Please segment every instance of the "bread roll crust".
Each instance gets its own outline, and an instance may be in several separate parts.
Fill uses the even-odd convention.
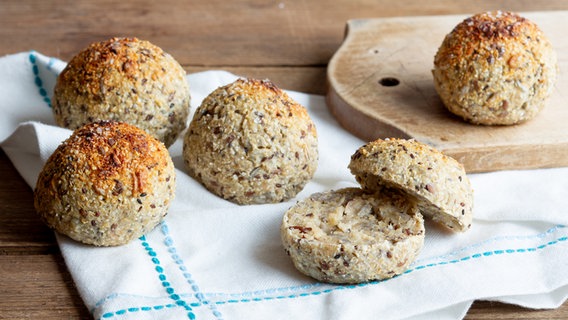
[[[362,146],[352,155],[349,168],[363,188],[372,191],[379,191],[385,188],[403,193],[418,204],[419,209],[424,216],[439,222],[452,230],[461,232],[466,231],[470,228],[473,215],[473,189],[462,165],[454,159],[429,146],[413,140],[397,139],[378,139]]]
[[[60,126],[74,130],[88,123],[101,120],[110,120],[130,123],[145,130],[169,147],[186,127],[190,106],[190,97],[189,86],[185,78],[185,72],[178,62],[160,48],[146,41],[135,38],[114,38],[92,44],[72,58],[58,77],[52,101],[53,110],[56,123]]]
[[[433,73],[435,88],[444,104],[451,112],[474,124],[497,125],[508,125],[520,123],[533,118],[541,111],[552,92],[557,74],[557,59],[551,43],[535,23],[515,13],[498,11],[477,14],[466,19],[457,25],[444,39],[435,56]]]
[[[124,244],[150,231],[162,220],[175,196],[175,171],[172,160],[163,144],[142,130],[129,124],[105,121],[88,124],[78,129],[65,141],[56,150],[47,161],[38,178],[34,194],[34,205],[37,212],[46,224],[60,233],[80,242],[100,246],[114,246]]]
[[[268,80],[240,79],[232,83],[217,89],[210,94],[196,111],[184,138],[183,156],[189,174],[218,196],[239,204],[252,204],[281,202],[294,197],[312,177],[317,167],[318,157],[317,135],[316,128],[306,109]]]

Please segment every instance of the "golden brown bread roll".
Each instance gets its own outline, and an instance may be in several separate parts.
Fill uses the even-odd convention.
[[[445,37],[435,56],[433,74],[435,87],[445,106],[453,113],[474,124],[497,125],[507,125],[516,124],[534,118],[544,106],[547,98],[551,95],[557,74],[557,59],[551,43],[537,25],[525,18],[511,12],[496,11],[477,14],[462,21]]]
[[[56,123],[60,126],[74,130],[85,124],[100,120],[110,120],[124,122],[138,126],[163,142],[168,148],[186,127],[190,106],[190,93],[184,70],[174,58],[150,42],[132,38],[111,38],[113,39],[92,44],[72,58],[58,77],[52,102]]]
[[[56,150],[47,161],[38,178],[34,194],[35,209],[46,224],[60,233],[80,242],[100,246],[112,246],[125,244],[152,230],[165,216],[175,195],[175,170],[168,151],[162,143],[141,129],[129,124],[105,121],[88,124],[78,129],[65,141]]]

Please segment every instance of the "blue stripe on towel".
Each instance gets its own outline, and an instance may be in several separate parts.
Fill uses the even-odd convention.
[[[39,67],[37,63],[37,54],[34,50],[29,53],[29,60],[32,65],[32,71],[34,75],[34,82],[43,100],[47,105],[47,106],[51,108],[51,99],[50,99],[46,90],[44,87],[43,82],[40,76]],[[51,59],[49,64],[53,63]],[[48,66],[51,67],[51,65]]]
[[[416,266],[403,273],[406,274],[419,271],[425,269],[447,265],[467,262],[477,259],[489,258],[496,256],[510,254],[523,254],[530,253],[563,243],[568,243],[568,236],[564,236],[534,247],[511,249],[504,250],[502,249],[493,250],[477,253],[457,259],[426,264]],[[365,283],[350,285],[344,285],[336,286],[322,290],[318,290],[310,292],[302,292],[283,295],[268,296],[252,298],[248,297],[240,298],[233,298],[226,300],[219,300],[214,303],[219,305],[230,304],[235,304],[262,301],[277,300],[294,299],[331,293],[336,291],[353,289],[380,284],[380,283],[391,280],[386,278],[386,280],[376,281]]]
[[[140,239],[143,247],[147,250],[148,254],[151,258],[152,263],[155,265],[155,270],[158,274],[158,277],[162,283],[162,285],[167,293],[168,293],[170,298],[174,301],[176,305],[184,308],[188,311],[187,315],[189,319],[195,319],[195,315],[192,310],[191,306],[177,294],[175,290],[171,285],[171,283],[167,281],[167,277],[162,266],[157,254],[150,245],[147,241],[146,237],[142,236]]]
[[[130,313],[170,309],[182,306],[189,310],[188,319],[195,319],[191,307],[195,308],[207,305],[218,319],[222,319],[221,313],[214,307],[232,304],[246,304],[250,303],[304,298],[328,294],[338,291],[355,289],[363,287],[378,285],[391,279],[352,285],[329,285],[318,283],[294,287],[280,288],[275,288],[250,292],[226,294],[220,293],[204,293],[196,285],[183,261],[178,254],[173,239],[169,233],[169,229],[164,222],[161,228],[164,243],[168,249],[171,258],[175,262],[194,292],[191,296],[198,299],[198,302],[188,304],[180,296],[190,296],[186,294],[176,294],[170,283],[168,281],[164,270],[160,264],[160,259],[145,237],[140,238],[142,245],[147,252],[158,273],[158,277],[171,298],[175,303],[151,306],[132,306],[103,314],[100,319],[107,319]],[[568,235],[560,234],[554,239],[546,240],[546,236],[551,236],[555,233],[567,228],[563,225],[558,225],[542,233],[520,237],[502,237],[486,240],[492,242],[498,242],[502,240],[518,240],[534,238],[543,240],[542,242],[529,247],[505,248],[499,248],[473,253],[460,257],[451,257],[463,250],[437,257],[445,259],[437,262],[422,263],[412,267],[402,275],[423,270],[462,263],[471,263],[483,259],[492,259],[501,256],[507,256],[534,253],[551,247],[568,243]],[[96,305],[101,306],[106,301],[117,298],[119,294],[111,294]],[[477,246],[469,246],[474,249]]]
[[[188,319],[192,320],[196,319],[196,317],[191,306],[177,293],[168,280],[167,276],[159,258],[156,252],[147,240],[145,236],[139,238],[142,246],[149,256],[160,281],[170,299],[171,299],[175,302],[166,305],[144,306],[133,306],[110,312],[107,312],[102,315],[100,319],[107,319],[126,314],[131,313],[154,311],[182,307],[188,311],[187,316]],[[108,298],[112,300],[112,297]]]
[[[162,221],[161,230],[162,234],[165,236],[164,243],[168,249],[168,251],[171,255],[172,260],[178,265],[178,269],[181,271],[183,276],[186,280],[195,294],[195,299],[196,297],[200,304],[209,306],[214,316],[218,319],[223,319],[222,314],[219,312],[214,304],[210,304],[208,300],[202,292],[185,265],[182,258],[178,255],[177,250],[174,244],[173,238],[170,236],[169,229],[166,223]]]

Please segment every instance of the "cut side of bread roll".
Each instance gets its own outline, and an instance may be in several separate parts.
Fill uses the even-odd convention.
[[[320,281],[340,284],[357,283],[390,278],[403,273],[419,254],[424,242],[424,221],[415,204],[396,194],[380,193],[370,193],[358,188],[346,188],[340,190],[317,193],[291,207],[285,214],[281,226],[281,238],[286,251],[299,271]]]

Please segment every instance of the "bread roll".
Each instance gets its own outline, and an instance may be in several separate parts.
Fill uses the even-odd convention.
[[[56,149],[47,161],[38,178],[34,194],[34,207],[45,223],[58,232],[83,243],[99,246],[113,246],[125,244],[152,230],[166,215],[175,195],[175,171],[172,161],[164,144],[137,127],[124,123],[103,121],[88,124],[78,129]]]
[[[190,93],[184,70],[174,58],[149,42],[133,38],[112,38],[110,40],[94,43],[73,57],[57,79],[52,104],[55,119],[57,125],[74,130],[88,123],[100,120],[110,120],[124,122],[138,126],[160,140],[168,147],[173,144],[178,136],[186,127],[190,105]]]
[[[318,145],[316,128],[305,108],[293,100],[285,93],[268,80],[240,79],[232,83],[217,89],[210,94],[196,111],[184,138],[183,158],[189,174],[218,196],[239,204],[256,204],[280,202],[294,197],[312,177],[317,167],[318,159]]]
[[[292,207],[285,213],[281,226],[281,235],[283,246],[297,269],[303,273],[320,281],[335,283],[358,283],[389,278],[403,273],[419,254],[424,242],[424,220],[414,204],[397,195],[381,193],[369,193],[358,188],[348,188],[314,194]]]
[[[544,107],[547,99],[551,94],[557,75],[557,57],[550,42],[536,24],[512,12],[495,11],[477,14],[462,21],[445,37],[435,56],[433,73],[435,88],[444,104],[451,112],[474,124],[495,125],[510,125],[520,123],[534,118]]]
[[[467,231],[471,226],[473,214],[473,190],[462,164],[431,147],[413,140],[395,139],[378,139],[362,146],[352,155],[349,168],[363,188],[372,192],[382,190],[386,188],[397,192],[401,192],[418,204],[419,209],[425,218],[430,218],[444,225],[454,231]]]

